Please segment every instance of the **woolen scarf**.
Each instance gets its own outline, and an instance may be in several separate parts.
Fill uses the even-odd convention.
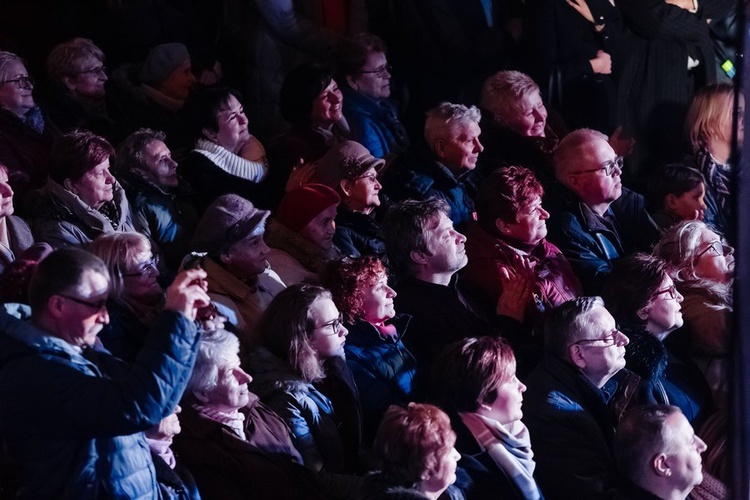
[[[506,426],[496,421],[474,413],[462,412],[458,415],[475,438],[480,446],[488,453],[495,463],[517,487],[526,500],[535,500],[543,498],[533,477],[535,467],[528,429],[520,420],[514,422]]]
[[[210,141],[203,139],[198,139],[194,151],[199,153],[207,158],[222,170],[231,175],[253,182],[261,182],[266,178],[268,171],[267,165],[263,162],[247,160],[219,145]]]

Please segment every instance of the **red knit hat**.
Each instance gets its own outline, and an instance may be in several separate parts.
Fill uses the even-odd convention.
[[[276,219],[293,232],[298,232],[307,226],[312,219],[329,207],[340,203],[340,197],[333,189],[321,184],[307,184],[286,193],[279,205],[276,212]]]

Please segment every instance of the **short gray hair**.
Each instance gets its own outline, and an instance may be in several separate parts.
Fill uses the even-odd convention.
[[[596,130],[583,128],[573,131],[563,138],[555,150],[553,155],[555,175],[556,179],[567,186],[565,177],[567,173],[576,168],[580,168],[580,164],[586,156],[593,142],[597,140],[603,140],[608,143],[608,137],[604,134]]]
[[[581,297],[566,302],[556,308],[551,312],[544,325],[544,342],[547,349],[552,354],[565,360],[569,360],[568,348],[572,343],[585,338],[586,333],[591,329],[592,323],[590,317],[591,312],[597,308],[605,308],[605,304],[602,298],[597,296]]]
[[[8,70],[7,68],[9,64],[15,61],[19,62],[25,66],[24,60],[20,57],[13,53],[5,51],[0,51],[0,79],[4,80],[13,75],[7,74]]]
[[[425,130],[424,132],[427,143],[432,149],[435,140],[448,137],[454,131],[457,126],[463,125],[472,122],[479,124],[481,117],[479,109],[475,106],[468,107],[461,104],[455,104],[447,102],[442,102],[437,107],[433,108],[426,113]]]
[[[531,77],[522,72],[509,70],[499,72],[486,79],[481,89],[480,106],[491,113],[494,120],[502,124],[506,123],[506,117],[515,115],[519,112],[518,102],[526,96],[533,93],[540,94],[540,88]]]
[[[192,394],[209,392],[218,384],[219,370],[227,364],[232,355],[238,355],[240,345],[237,336],[222,329],[204,334],[199,346],[194,367],[187,388],[187,393]]]

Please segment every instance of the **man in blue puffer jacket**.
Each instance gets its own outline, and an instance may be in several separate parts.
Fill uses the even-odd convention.
[[[202,270],[191,270],[179,275],[168,290],[164,311],[149,336],[145,346],[131,366],[110,355],[97,340],[97,334],[109,320],[106,308],[109,286],[109,275],[103,261],[80,249],[64,249],[53,253],[38,266],[30,285],[31,318],[27,322],[6,313],[0,314],[0,431],[8,461],[16,475],[18,498],[91,499],[105,498],[132,499],[160,498],[148,446],[141,432],[156,424],[173,410],[183,393],[194,363],[199,337],[193,322],[197,309],[208,304],[209,300],[199,283],[206,275]]]

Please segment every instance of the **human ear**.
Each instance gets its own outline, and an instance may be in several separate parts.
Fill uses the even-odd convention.
[[[424,252],[414,250],[410,252],[410,256],[411,260],[417,264],[421,265],[426,263],[426,256]]]
[[[74,91],[76,87],[76,85],[73,80],[73,79],[67,76],[64,76],[62,80],[63,85],[70,91]]]
[[[667,477],[671,476],[672,472],[669,463],[668,458],[663,452],[655,457],[652,463],[653,470],[657,475]]]
[[[584,369],[587,364],[584,356],[583,355],[581,347],[578,345],[570,345],[569,348],[569,356],[572,363],[580,369]]]
[[[70,192],[77,195],[77,191],[73,182],[70,178],[66,178],[63,182],[63,187]]]
[[[339,184],[339,186],[342,192],[347,196],[351,196],[351,181],[347,180],[341,180]]]

